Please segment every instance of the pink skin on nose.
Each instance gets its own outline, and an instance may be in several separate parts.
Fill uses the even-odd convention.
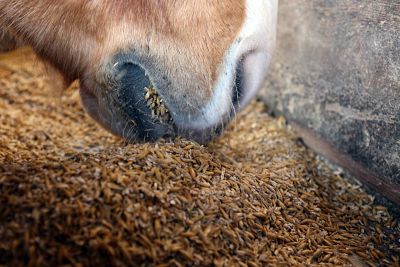
[[[240,109],[244,108],[255,96],[263,82],[275,48],[276,38],[277,15],[278,1],[276,0],[246,0],[246,19],[242,30],[243,46],[242,50],[251,50],[244,60],[243,65],[243,95],[241,101]]]
[[[243,96],[241,100],[240,99],[240,104],[239,109],[242,109],[254,98],[262,84],[265,78],[267,69],[269,64],[270,58],[265,52],[255,52],[248,55],[244,60],[243,67],[244,71],[243,76],[244,74],[243,85]]]

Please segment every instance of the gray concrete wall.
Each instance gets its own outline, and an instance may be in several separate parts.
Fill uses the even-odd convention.
[[[346,167],[368,185],[386,195],[400,206],[400,2],[389,0],[345,0],[341,1],[327,0],[281,0],[279,9],[278,50],[261,96],[274,112],[283,114],[296,126],[309,145],[331,158],[335,162]]]

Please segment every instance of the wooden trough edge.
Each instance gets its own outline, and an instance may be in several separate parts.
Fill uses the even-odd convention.
[[[372,171],[367,167],[365,165],[354,160],[348,155],[340,151],[314,131],[308,128],[304,127],[293,121],[290,121],[289,123],[306,145],[317,153],[323,156],[334,164],[343,168],[363,184],[376,193],[380,194],[395,205],[398,210],[400,207],[400,186],[389,181],[387,177],[383,177]]]

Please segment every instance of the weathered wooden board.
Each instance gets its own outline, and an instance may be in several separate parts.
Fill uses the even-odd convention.
[[[321,0],[281,0],[279,9],[278,50],[265,87],[261,95],[272,111],[284,114],[297,128],[308,144],[349,170],[365,183],[399,204],[400,200],[400,2],[388,0],[347,0],[343,1]]]

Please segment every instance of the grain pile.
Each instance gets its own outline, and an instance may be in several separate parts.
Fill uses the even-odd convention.
[[[262,105],[256,103],[238,118],[224,136],[205,148],[187,140],[161,141],[155,144],[128,145],[99,128],[82,110],[75,90],[69,90],[60,98],[49,97],[48,86],[41,63],[27,50],[21,50],[17,53],[0,57],[0,265],[56,266],[60,265],[85,266],[149,266],[217,266],[314,265],[399,266],[399,226],[384,207],[373,205],[373,198],[362,191],[359,186],[348,183],[302,146],[282,118],[274,119],[264,113]]]

